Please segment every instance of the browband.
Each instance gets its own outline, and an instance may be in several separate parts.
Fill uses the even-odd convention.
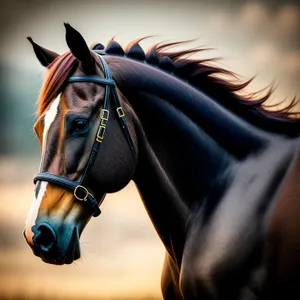
[[[112,87],[116,87],[116,84],[114,80],[112,79],[103,78],[98,76],[88,75],[80,75],[76,76],[72,76],[67,79],[68,84],[69,83],[78,82],[90,82],[107,85]]]

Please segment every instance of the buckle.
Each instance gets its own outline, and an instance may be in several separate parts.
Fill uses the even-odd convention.
[[[84,186],[79,185],[75,187],[74,194],[75,198],[79,200],[80,201],[87,201],[88,195],[91,195],[88,191]],[[80,194],[81,192],[81,196]],[[82,194],[83,193],[85,194]]]
[[[103,120],[107,121],[109,117],[109,110],[105,109],[102,109],[100,113],[100,119]]]
[[[101,125],[98,130],[96,138],[97,143],[98,142],[102,142],[102,141],[104,138],[105,131],[106,127],[105,125]]]
[[[125,115],[122,107],[118,107],[116,110],[119,117],[120,118],[124,117]]]

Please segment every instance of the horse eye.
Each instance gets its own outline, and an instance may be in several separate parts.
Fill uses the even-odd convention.
[[[85,133],[87,131],[89,123],[88,120],[80,119],[79,120],[75,120],[72,125],[71,131],[76,134],[77,133]]]

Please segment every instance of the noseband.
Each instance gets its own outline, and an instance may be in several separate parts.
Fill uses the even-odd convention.
[[[90,153],[89,158],[81,179],[79,182],[68,179],[64,177],[48,173],[37,173],[34,179],[34,183],[40,181],[44,181],[55,184],[72,191],[76,199],[85,203],[88,209],[92,212],[94,217],[98,216],[101,212],[99,206],[101,203],[101,198],[99,204],[94,196],[89,191],[87,188],[87,182],[88,174],[94,163],[104,137],[110,113],[109,108],[109,101],[112,97],[112,102],[120,121],[120,124],[125,136],[134,158],[135,160],[135,148],[128,127],[123,109],[121,106],[116,90],[116,84],[112,77],[111,73],[107,64],[101,55],[98,54],[103,66],[105,77],[85,75],[79,76],[72,76],[67,79],[67,83],[82,82],[91,82],[103,85],[105,85],[105,91],[103,108],[100,111],[100,121],[96,136]]]

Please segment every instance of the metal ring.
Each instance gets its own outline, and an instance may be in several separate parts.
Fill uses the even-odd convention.
[[[78,185],[78,187],[77,185],[74,191],[74,195],[76,198],[77,199],[81,201],[87,201],[87,200],[89,193],[87,189],[88,188],[83,187],[85,186]],[[80,188],[84,190],[86,194],[85,196],[81,198],[82,197],[80,197],[76,194]]]

